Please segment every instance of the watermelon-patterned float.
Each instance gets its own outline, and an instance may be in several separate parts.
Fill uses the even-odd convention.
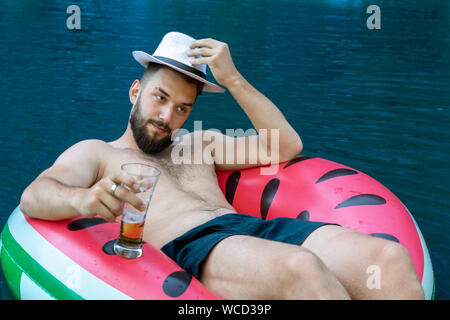
[[[28,218],[17,207],[11,215],[1,235],[0,252],[1,263],[6,280],[14,296],[20,299],[220,299],[158,249],[149,244],[144,244],[144,253],[141,258],[128,260],[114,255],[112,247],[119,233],[120,223],[108,223],[101,218],[79,218],[54,222]],[[292,160],[281,164],[277,173],[270,175],[261,175],[260,167],[236,171],[217,171],[218,184],[228,200],[238,212],[266,219],[284,216],[304,220],[333,222],[357,231],[398,242],[408,249],[427,299],[432,299],[434,294],[434,277],[430,258],[426,244],[417,224],[408,210],[396,196],[380,183],[359,171],[325,159],[299,156]]]

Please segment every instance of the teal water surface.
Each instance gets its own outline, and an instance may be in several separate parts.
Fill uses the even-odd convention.
[[[324,1],[260,1],[256,0],[204,1],[76,1],[81,10],[81,30],[69,30],[66,25],[68,1],[18,1],[0,2],[0,144],[1,148],[0,167],[0,228],[4,225],[9,215],[18,204],[23,190],[40,172],[49,167],[61,152],[80,140],[94,138],[110,141],[120,136],[126,127],[131,105],[128,99],[128,89],[134,79],[139,78],[143,70],[131,57],[131,50],[143,50],[152,53],[164,34],[170,31],[184,32],[196,38],[211,37],[228,43],[237,68],[257,88],[274,102],[304,140],[304,154],[326,158],[361,170],[387,186],[410,210],[419,224],[430,251],[436,278],[436,299],[450,299],[450,277],[448,273],[450,236],[447,231],[450,203],[449,167],[450,141],[449,127],[450,115],[450,3],[446,1]],[[185,127],[192,131],[194,120],[203,120],[203,129],[252,128],[251,123],[230,94],[206,94],[201,95]],[[369,30],[366,25],[366,7],[375,3],[381,8],[381,29]],[[12,298],[3,279],[0,275],[0,299]]]

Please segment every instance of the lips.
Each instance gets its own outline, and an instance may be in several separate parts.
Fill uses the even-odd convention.
[[[161,127],[155,124],[156,123],[151,123],[154,128],[159,132],[168,132],[169,130],[163,127]]]

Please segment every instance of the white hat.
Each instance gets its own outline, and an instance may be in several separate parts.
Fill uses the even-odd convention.
[[[218,92],[223,93],[225,90],[219,86],[206,80],[206,64],[196,65],[192,65],[186,52],[190,50],[189,45],[196,40],[187,35],[177,32],[170,32],[165,35],[153,55],[150,55],[142,51],[133,51],[133,58],[143,66],[147,67],[148,63],[152,62],[165,65],[204,83],[203,91],[208,92]]]

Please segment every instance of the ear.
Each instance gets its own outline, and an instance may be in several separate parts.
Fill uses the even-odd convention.
[[[141,85],[140,81],[136,79],[131,86],[129,92],[129,96],[130,102],[134,105],[138,97],[139,92],[141,88]]]

